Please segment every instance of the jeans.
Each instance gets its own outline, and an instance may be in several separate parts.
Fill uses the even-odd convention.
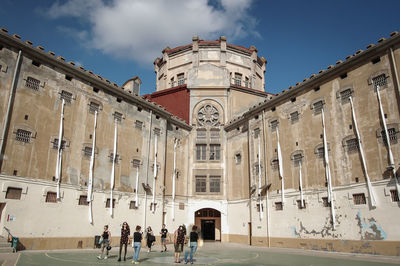
[[[198,246],[197,242],[190,242],[190,261],[192,264],[193,260],[193,256],[196,251]],[[189,261],[187,259],[189,252],[189,250],[187,250],[186,249],[184,258],[185,262]]]
[[[134,262],[138,262],[139,254],[141,247],[141,242],[134,242],[134,253],[133,260]]]

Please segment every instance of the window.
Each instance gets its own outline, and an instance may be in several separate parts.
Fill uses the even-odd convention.
[[[331,207],[331,203],[328,201],[328,197],[322,197],[323,208],[324,207]]]
[[[269,126],[270,124],[271,131],[277,130],[275,129],[278,127],[278,123],[279,124],[277,119],[270,121]]]
[[[136,205],[136,201],[130,201],[129,208],[130,209],[137,209]]]
[[[22,189],[23,188],[8,187],[6,193],[5,198],[8,199],[17,199],[17,200],[21,199]]]
[[[301,200],[297,200],[297,205],[298,209],[306,209],[306,203],[304,199],[303,201],[303,206],[301,206]]]
[[[72,76],[66,75],[65,74],[65,79],[69,81],[72,81]]]
[[[160,136],[161,132],[162,131],[158,128],[154,128],[154,133],[155,135]]]
[[[118,152],[115,157],[115,162],[117,165],[120,159],[119,156]],[[110,153],[109,158],[110,162],[112,163],[112,161],[113,163],[114,153]]]
[[[89,112],[92,113],[98,112],[100,110],[100,106],[99,104],[94,102],[90,102],[89,107]]]
[[[357,138],[353,138],[353,139],[346,140],[346,149],[348,153],[353,152],[358,151],[359,147],[359,144]]]
[[[390,190],[391,198],[392,202],[399,202],[399,196],[397,190]]]
[[[203,144],[197,144],[196,147],[196,159],[199,160],[206,160],[206,149],[207,145]]]
[[[29,143],[32,135],[32,132],[26,130],[20,129],[18,129],[16,133],[16,140],[24,143]]]
[[[45,202],[52,203],[57,203],[57,194],[54,192],[47,192]]]
[[[35,67],[40,67],[41,63],[37,61],[32,60],[32,65],[37,66]]]
[[[200,130],[197,130],[197,139],[206,139],[206,132],[207,134],[206,130],[202,129],[198,129]]]
[[[78,205],[85,205],[85,206],[89,205],[89,202],[87,200],[87,195],[80,195]]]
[[[261,173],[262,171],[262,166],[260,164],[256,163],[255,163],[253,167],[253,171],[255,175],[258,175],[260,171],[260,167],[261,169]]]
[[[391,144],[396,144],[397,142],[397,133],[395,128],[389,128],[388,130],[389,140]],[[381,133],[383,142],[386,147],[387,145],[387,143],[385,130],[382,130]]]
[[[260,133],[260,129],[259,128],[255,128],[257,129],[254,129],[254,138],[257,139],[259,137]]]
[[[84,146],[83,153],[84,151],[84,156],[91,157],[92,153],[92,147],[86,146],[85,148]]]
[[[380,75],[373,78],[372,77],[372,81],[375,89],[377,86],[382,87],[386,85],[387,85],[387,78],[385,74],[382,74]]]
[[[352,91],[349,87],[349,89],[344,90],[340,92],[340,97],[342,104],[349,102],[351,100],[349,100],[352,95]]]
[[[290,120],[292,124],[298,122],[299,120],[299,113],[300,112],[296,111],[290,114]]]
[[[256,203],[257,212],[261,212],[260,211],[260,208],[262,212],[265,210],[263,210],[263,206],[261,203],[261,209],[260,206],[259,202],[257,205]]]
[[[238,153],[236,154],[235,155],[235,160],[236,164],[240,164],[241,162],[241,158],[242,160],[241,155],[242,154]]]
[[[135,128],[138,128],[136,129],[142,130],[143,126],[143,122],[138,120],[136,120],[135,123]]]
[[[276,157],[275,159],[272,159],[271,162],[271,167],[273,170],[277,170],[279,166],[279,161]]]
[[[121,122],[123,117],[122,113],[116,112],[114,112],[113,117],[114,115],[114,120],[118,122]]]
[[[25,86],[36,91],[40,90],[39,89],[40,81],[36,79],[31,77],[27,77]]]
[[[73,94],[67,91],[63,90],[62,90],[61,94],[60,99],[65,99],[63,100],[67,103],[71,103]]]
[[[249,88],[249,79],[250,78],[246,77],[245,78],[244,84],[246,88]]]
[[[219,139],[220,137],[220,131],[217,129],[213,129],[210,131],[210,135],[211,139]]]
[[[150,206],[150,210],[153,210],[153,205],[154,207],[154,212],[156,209],[157,203],[151,203]]]
[[[178,82],[178,86],[184,85],[184,74],[182,73],[177,75]]]
[[[323,108],[324,104],[322,100],[320,101],[318,101],[314,103],[313,104],[314,115],[320,114]]]
[[[172,87],[176,86],[175,85],[174,77],[173,76],[170,80],[171,86]]]
[[[353,194],[353,199],[354,205],[361,205],[366,204],[366,200],[365,195],[364,193],[359,193],[357,194]]]
[[[234,82],[235,85],[241,86],[242,75],[239,73],[235,73]]]
[[[375,64],[381,61],[379,56],[377,57],[372,59],[371,61],[374,65]]]
[[[283,210],[283,206],[282,202],[275,202],[275,210],[278,211],[282,211]]]
[[[324,147],[321,147],[317,148],[317,153],[316,151],[317,158],[322,159],[324,158],[325,150],[324,152]]]
[[[140,160],[136,159],[133,159],[132,162],[133,167],[135,168],[139,168],[140,164]]]
[[[200,192],[206,192],[206,176],[196,176],[196,190],[195,188],[196,192],[202,193]]]
[[[185,207],[184,203],[179,203],[179,210],[184,210],[185,208]]]
[[[57,137],[55,140],[54,138],[53,145],[53,149],[58,149],[58,141],[59,141]],[[61,145],[61,149],[64,149],[66,144],[66,141],[64,140],[62,140]]]
[[[107,198],[106,204],[106,208],[110,208],[110,198]],[[116,199],[113,199],[112,202],[112,208],[115,208],[115,203]]]
[[[296,153],[298,154],[294,154],[292,158],[293,162],[295,166],[299,166],[302,162],[303,156],[301,153]]]
[[[220,176],[210,176],[210,192],[220,192],[220,183],[221,179]]]
[[[209,160],[220,160],[220,145],[218,144],[211,144],[210,147],[210,155]]]

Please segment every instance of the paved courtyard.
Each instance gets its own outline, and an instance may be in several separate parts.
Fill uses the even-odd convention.
[[[314,265],[321,265],[325,266],[336,265],[346,266],[367,265],[400,265],[400,257],[394,257],[353,254],[337,253],[314,251],[290,249],[251,247],[243,245],[228,243],[206,243],[196,254],[194,263],[198,265]],[[127,261],[118,262],[118,247],[114,247],[108,259],[104,260],[97,260],[98,250],[73,250],[51,251],[27,251],[19,252],[17,257],[14,253],[14,259],[6,257],[6,255],[0,256],[0,260],[6,265],[16,265],[20,266],[29,265],[92,265],[132,265],[131,261],[133,250],[129,248]],[[161,253],[160,248],[156,246],[153,252],[149,253],[145,247],[140,254],[140,265],[164,265],[173,264],[173,257],[172,246],[169,246],[169,251],[166,253]]]

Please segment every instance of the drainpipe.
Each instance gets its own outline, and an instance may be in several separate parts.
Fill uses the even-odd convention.
[[[251,226],[249,229],[251,233],[249,237],[250,237],[249,241],[251,246],[252,244],[252,233],[253,235],[252,228],[253,226],[252,221],[252,204],[250,187],[251,183],[251,170],[250,151],[250,125],[249,121],[247,121],[247,126],[248,128],[247,132],[248,142],[247,140],[248,145],[247,148],[248,148],[247,152],[248,164],[248,168],[249,186],[249,214],[250,226]]]
[[[9,99],[5,118],[3,130],[2,135],[0,141],[1,141],[0,148],[0,173],[1,171],[2,165],[5,151],[6,139],[7,134],[9,129],[9,125],[12,113],[12,108],[14,103],[15,93],[18,81],[20,68],[22,60],[22,51],[20,50],[18,54],[13,77],[12,84],[10,91]]]
[[[165,196],[166,184],[167,168],[167,150],[168,130],[168,122],[166,119],[165,124],[165,131],[164,150],[164,175],[162,185],[163,186],[162,193],[162,205],[163,203],[162,210],[163,210],[162,215],[162,221],[161,228],[165,221],[165,217],[164,213],[165,209]]]
[[[147,162],[146,173],[146,185],[148,182],[149,165],[150,161],[150,149],[151,141],[152,123],[152,110],[150,110],[150,120],[149,131],[148,150]],[[143,229],[146,230],[146,222],[147,204],[147,192],[145,188],[144,193],[144,197],[145,201],[144,206],[144,219],[143,223],[144,225]]]
[[[265,111],[264,109],[262,115],[263,133],[264,147],[263,152],[264,156],[265,168],[265,185],[268,186],[268,180],[267,169],[268,161],[266,155],[266,136],[265,117]],[[266,202],[267,222],[267,233],[268,247],[270,247],[270,214],[269,209],[268,194],[269,190],[267,188],[266,193]]]
[[[400,112],[400,89],[399,78],[396,63],[392,47],[391,46],[389,52],[390,52],[389,56],[390,62],[392,66],[392,70],[396,87],[397,100],[397,104]]]

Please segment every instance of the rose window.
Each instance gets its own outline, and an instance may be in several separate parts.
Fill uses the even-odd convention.
[[[208,104],[204,106],[198,111],[198,120],[201,125],[206,126],[217,126],[219,123],[219,113],[217,109],[213,106]]]

